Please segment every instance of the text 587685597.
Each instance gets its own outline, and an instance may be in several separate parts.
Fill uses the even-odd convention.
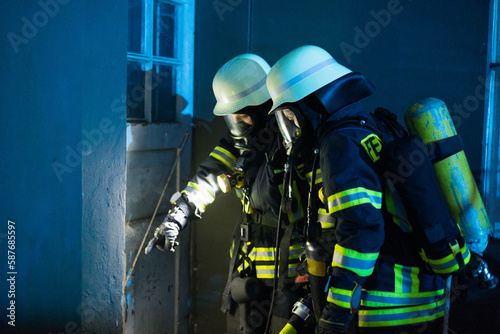
[[[7,312],[8,324],[15,327],[15,309],[16,275],[17,275],[16,268],[16,255],[15,253],[16,235],[15,221],[8,220],[8,224],[7,227],[8,231],[7,242],[7,262],[8,266],[7,279],[9,287],[7,294],[9,301]]]

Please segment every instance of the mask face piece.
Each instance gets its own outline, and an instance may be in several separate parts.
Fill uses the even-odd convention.
[[[275,113],[280,131],[283,137],[285,146],[286,147],[290,146],[296,143],[301,139],[302,131],[303,117],[299,111],[293,107],[289,106],[287,107],[279,108]]]
[[[254,119],[250,115],[242,113],[235,113],[229,114],[224,116],[224,119],[233,138],[240,139],[246,136],[251,133],[255,123]]]

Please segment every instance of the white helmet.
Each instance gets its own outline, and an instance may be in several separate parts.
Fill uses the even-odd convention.
[[[336,60],[326,51],[320,47],[309,45],[296,48],[281,58],[271,69],[267,78],[267,86],[273,102],[270,114],[274,112],[276,108],[285,103],[296,102],[319,89],[343,76],[352,72],[352,71],[336,62]]]
[[[260,105],[269,100],[270,96],[266,86],[266,78],[270,68],[269,64],[262,58],[254,54],[242,54],[230,60],[219,69],[213,80],[213,89],[217,102],[213,112],[218,116],[223,116],[237,112],[248,106],[255,106]]]

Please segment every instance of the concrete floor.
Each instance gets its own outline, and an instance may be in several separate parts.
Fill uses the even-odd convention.
[[[450,334],[470,334],[482,333],[480,334],[500,333],[500,283],[497,287],[490,289],[480,289],[477,280],[470,281],[465,285],[455,281],[452,288],[449,331]],[[484,258],[488,265],[490,272],[494,275],[500,277],[500,239],[492,239],[484,253]]]

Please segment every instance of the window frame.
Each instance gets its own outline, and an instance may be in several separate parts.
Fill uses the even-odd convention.
[[[143,19],[141,25],[141,53],[127,52],[127,64],[134,63],[144,65],[145,72],[153,69],[155,65],[169,66],[172,68],[173,80],[173,84],[175,88],[175,94],[182,96],[187,101],[186,106],[182,111],[183,115],[193,115],[192,105],[193,91],[194,36],[194,0],[142,0],[143,4]],[[174,47],[174,57],[167,57],[157,56],[153,54],[153,35],[154,9],[155,1],[158,1],[175,6]],[[144,94],[144,119],[132,119],[127,116],[127,122],[132,123],[173,123],[171,122],[158,121],[153,118],[152,105],[152,101],[151,76],[146,76]],[[175,109],[174,122],[179,122],[179,114]],[[178,101],[176,101],[176,109],[178,108]]]
[[[482,173],[483,177],[482,188],[485,204],[494,232],[494,237],[500,238],[500,210],[496,208],[500,205],[500,156],[499,152],[500,146],[500,136],[497,130],[500,119],[500,90],[498,89],[500,82],[500,25],[499,21],[500,15],[500,0],[490,0],[489,15],[489,29],[488,52],[485,109],[483,131],[483,159]]]

